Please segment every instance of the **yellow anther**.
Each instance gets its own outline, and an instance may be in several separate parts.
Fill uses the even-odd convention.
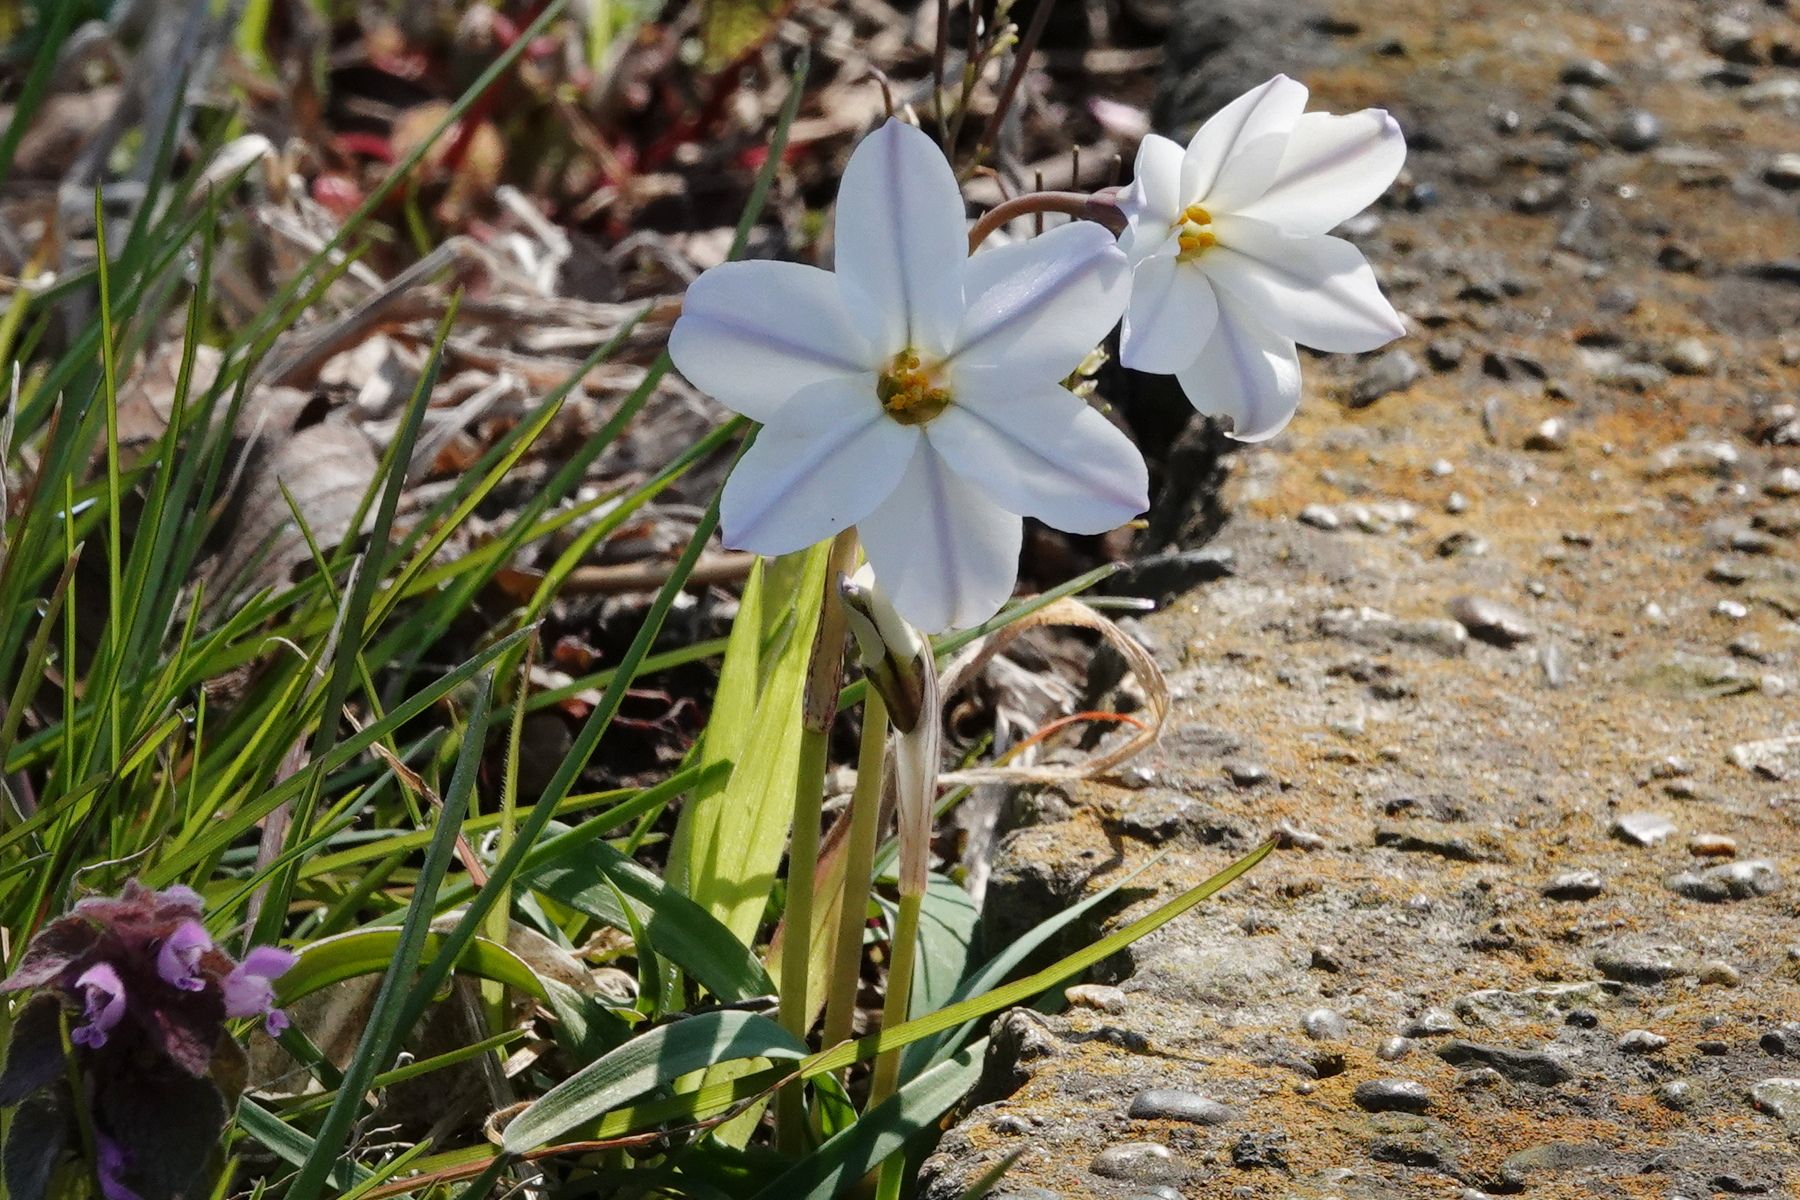
[[[1198,205],[1193,205],[1183,211],[1175,223],[1179,248],[1179,260],[1184,261],[1191,260],[1217,244],[1217,238],[1211,228],[1212,219],[1208,211]]]
[[[899,423],[907,425],[923,425],[939,415],[951,402],[950,392],[937,384],[931,370],[923,366],[917,352],[908,349],[896,356],[887,370],[880,375],[877,386],[878,399],[887,413]]]

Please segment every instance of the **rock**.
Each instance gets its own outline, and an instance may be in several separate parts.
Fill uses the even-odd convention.
[[[1343,1016],[1335,1010],[1327,1008],[1317,1008],[1305,1014],[1302,1024],[1306,1033],[1316,1041],[1342,1040],[1347,1034],[1348,1030],[1347,1024]]]
[[[1533,640],[1537,635],[1537,630],[1521,613],[1505,604],[1485,597],[1466,595],[1454,598],[1449,605],[1449,614],[1475,638],[1502,647],[1509,647]]]
[[[1302,509],[1298,518],[1302,523],[1327,531],[1335,531],[1341,528],[1343,523],[1341,518],[1335,510],[1327,506],[1319,504],[1309,504]]]
[[[1763,1034],[1759,1040],[1759,1046],[1764,1052],[1775,1056],[1800,1057],[1800,1023],[1789,1022]]]
[[[1621,149],[1635,153],[1648,150],[1656,146],[1662,139],[1662,124],[1655,115],[1643,109],[1632,109],[1623,115],[1611,131],[1611,141]]]
[[[1461,339],[1447,337],[1433,339],[1426,347],[1426,360],[1434,370],[1447,371],[1456,369],[1463,362],[1466,352],[1466,345]]]
[[[1689,839],[1688,848],[1690,854],[1700,857],[1734,857],[1738,849],[1735,839],[1719,834],[1700,834]]]
[[[1750,1098],[1754,1107],[1785,1121],[1800,1120],[1800,1078],[1788,1077],[1771,1077],[1759,1081],[1750,1088]]]
[[[1754,49],[1754,30],[1747,22],[1727,14],[1718,14],[1708,21],[1702,39],[1707,50],[1730,62],[1742,64],[1754,64],[1760,60]]]
[[[1559,78],[1564,84],[1598,88],[1610,87],[1617,83],[1617,76],[1607,64],[1593,57],[1569,62],[1562,68]]]
[[[1409,1038],[1418,1038],[1442,1036],[1454,1033],[1458,1027],[1457,1018],[1450,1012],[1440,1008],[1429,1008],[1407,1023],[1402,1032]]]
[[[1541,422],[1523,440],[1523,449],[1540,452],[1557,452],[1566,449],[1568,445],[1568,424],[1560,418],[1551,417]]]
[[[1556,178],[1536,180],[1523,186],[1514,196],[1513,207],[1521,213],[1536,215],[1549,212],[1561,206],[1567,200],[1569,187],[1566,181]]]
[[[1737,449],[1728,442],[1700,440],[1689,440],[1666,447],[1653,457],[1649,474],[1656,479],[1682,474],[1701,474],[1726,475],[1735,471],[1741,457]]]
[[[1518,990],[1480,989],[1457,999],[1454,1003],[1456,1014],[1467,1024],[1491,1027],[1499,1021],[1548,1022],[1587,1007],[1605,1007],[1613,1003],[1613,994],[1619,988],[1597,981],[1549,984]]]
[[[1579,901],[1594,899],[1604,892],[1604,881],[1597,872],[1590,870],[1576,870],[1559,874],[1544,884],[1541,891],[1545,897],[1556,900]]]
[[[1766,495],[1778,499],[1788,499],[1800,496],[1800,469],[1792,466],[1783,466],[1772,471],[1763,485],[1763,490]]]
[[[1616,982],[1644,986],[1660,984],[1691,974],[1693,969],[1684,953],[1677,947],[1652,945],[1618,947],[1598,952],[1591,961],[1603,976]]]
[[[1735,765],[1774,781],[1781,781],[1800,773],[1800,736],[1785,736],[1736,744],[1729,750],[1729,757]]]
[[[1162,601],[1191,590],[1201,584],[1229,577],[1234,573],[1233,553],[1215,546],[1153,555],[1136,560],[1117,576],[1109,586],[1117,594],[1136,596]]]
[[[1321,615],[1317,622],[1320,633],[1368,647],[1383,648],[1396,644],[1423,647],[1446,657],[1456,657],[1466,652],[1468,633],[1457,621],[1441,619],[1401,620],[1379,610],[1365,607],[1333,609]]]
[[[1374,845],[1403,852],[1427,854],[1457,862],[1506,862],[1511,858],[1503,839],[1485,830],[1462,831],[1446,823],[1419,819],[1377,826],[1374,832]]]
[[[1415,1081],[1402,1079],[1381,1079],[1366,1081],[1357,1085],[1353,1092],[1353,1100],[1360,1107],[1369,1112],[1393,1112],[1422,1113],[1431,1107],[1432,1099],[1428,1089],[1422,1084]]]
[[[1698,973],[1699,983],[1718,986],[1733,987],[1741,986],[1742,974],[1728,962],[1713,960],[1702,964]]]
[[[1612,832],[1615,837],[1630,844],[1642,847],[1652,847],[1666,840],[1676,832],[1676,826],[1667,816],[1649,812],[1632,812],[1617,817],[1613,823]]]
[[[1139,1092],[1130,1102],[1128,1113],[1131,1118],[1169,1120],[1207,1126],[1219,1126],[1232,1122],[1238,1115],[1234,1109],[1200,1093],[1175,1089],[1153,1088]]]
[[[1692,1084],[1684,1080],[1673,1080],[1659,1086],[1657,1090],[1657,1099],[1666,1107],[1676,1111],[1689,1111],[1698,1105],[1699,1098]]]
[[[1558,1059],[1542,1051],[1521,1050],[1457,1039],[1436,1048],[1437,1055],[1450,1064],[1461,1067],[1489,1067],[1507,1079],[1517,1083],[1528,1083],[1547,1087],[1566,1082],[1574,1077],[1572,1071]]]
[[[1225,763],[1225,769],[1228,776],[1237,787],[1248,789],[1269,782],[1272,778],[1271,772],[1265,767],[1257,763],[1232,760]]]
[[[1095,1174],[1108,1178],[1130,1181],[1155,1181],[1169,1178],[1178,1173],[1179,1169],[1169,1148],[1154,1142],[1131,1142],[1108,1147],[1095,1156],[1088,1168]]]
[[[1388,394],[1406,390],[1424,374],[1423,369],[1411,353],[1402,348],[1383,352],[1364,368],[1352,387],[1350,394],[1350,403],[1353,408],[1367,407]]]
[[[1703,375],[1709,372],[1716,362],[1716,355],[1704,341],[1695,337],[1688,337],[1678,341],[1663,353],[1661,363],[1677,375]]]
[[[1771,862],[1758,859],[1726,864],[1695,872],[1683,872],[1670,876],[1665,882],[1669,889],[1688,898],[1710,902],[1737,901],[1770,895],[1782,888],[1782,879]]]
[[[1786,191],[1800,190],[1800,153],[1784,153],[1776,157],[1763,171],[1763,179],[1771,185]]]
[[[1065,989],[1065,999],[1072,1005],[1115,1015],[1123,1014],[1128,1006],[1127,994],[1117,987],[1095,984],[1080,984]]]
[[[1276,1130],[1258,1133],[1247,1132],[1240,1135],[1232,1145],[1231,1158],[1233,1166],[1241,1170],[1262,1169],[1287,1170],[1288,1162],[1285,1151],[1287,1137],[1285,1132]]]
[[[1647,1054],[1656,1052],[1668,1044],[1668,1038],[1648,1030],[1636,1029],[1627,1032],[1618,1039],[1617,1047],[1623,1054]]]
[[[1398,1061],[1408,1056],[1415,1047],[1416,1043],[1411,1038],[1395,1036],[1383,1040],[1377,1049],[1377,1057],[1383,1061]]]

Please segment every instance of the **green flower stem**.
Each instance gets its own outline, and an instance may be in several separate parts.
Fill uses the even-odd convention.
[[[822,1038],[823,1046],[831,1046],[851,1038],[860,982],[864,920],[872,884],[874,856],[877,850],[888,723],[886,703],[878,692],[871,690],[865,703],[855,787],[850,803],[850,822],[839,917]]]
[[[839,534],[832,545],[822,609],[802,712],[802,738],[795,792],[794,818],[788,865],[785,922],[778,981],[780,1024],[798,1039],[805,1041],[811,1022],[809,973],[825,773],[828,765],[829,735],[841,681],[847,623],[834,581],[853,568],[859,545],[853,528]],[[777,1099],[777,1144],[785,1152],[797,1155],[805,1145],[806,1116],[803,1086],[798,1080],[782,1090]]]
[[[884,1029],[896,1027],[908,1021],[923,893],[903,892],[899,898],[898,913],[891,944],[892,958],[889,970],[882,1025]],[[900,1052],[896,1049],[883,1053],[875,1062],[868,1107],[874,1107],[894,1093],[898,1080]]]

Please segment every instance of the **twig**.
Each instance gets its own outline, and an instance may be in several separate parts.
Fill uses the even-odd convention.
[[[673,564],[657,561],[584,566],[571,572],[561,590],[566,593],[583,594],[610,594],[654,590],[667,581]],[[748,576],[757,556],[747,553],[722,553],[702,557],[688,577],[691,587],[740,582]]]

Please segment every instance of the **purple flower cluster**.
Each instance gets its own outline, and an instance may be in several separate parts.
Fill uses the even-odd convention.
[[[258,1017],[271,1035],[287,1028],[287,1017],[275,1004],[274,980],[294,964],[294,955],[277,947],[255,947],[239,962],[216,946],[205,930],[200,896],[183,886],[155,892],[133,881],[115,898],[89,898],[39,932],[0,992],[37,992],[15,1014],[12,1038],[0,1080],[0,1105],[19,1105],[3,1158],[10,1200],[40,1200],[66,1151],[75,1145],[74,1105],[86,1106],[95,1135],[95,1171],[105,1200],[167,1200],[190,1191],[213,1150],[244,1073],[242,1052],[226,1031],[226,1019]],[[76,1061],[66,1062],[62,1039],[65,1026]]]

